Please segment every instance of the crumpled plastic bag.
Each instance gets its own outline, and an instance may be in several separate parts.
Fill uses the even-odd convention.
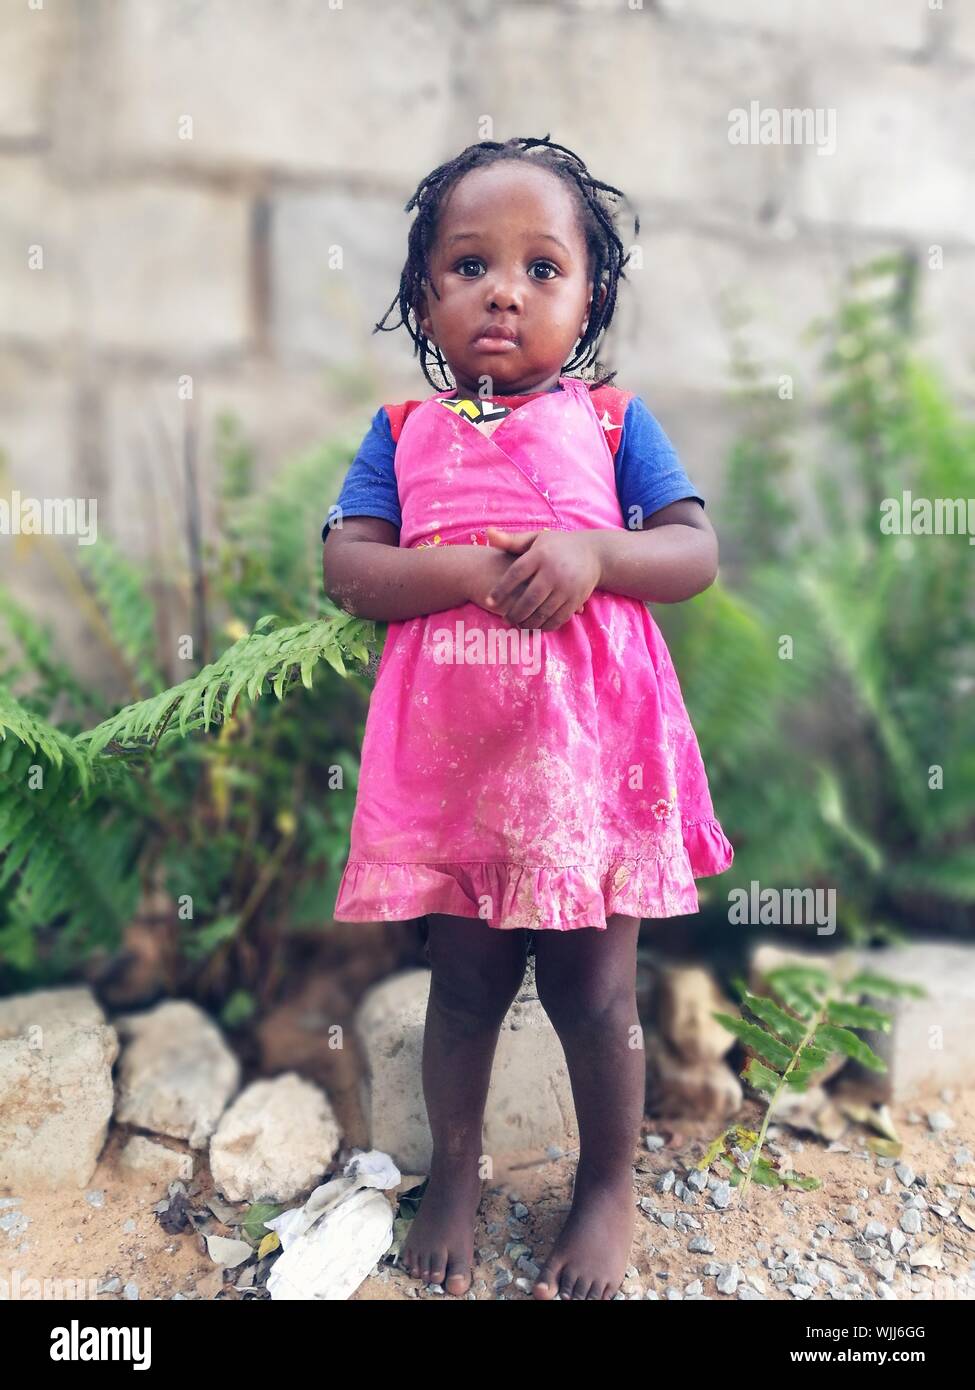
[[[303,1206],[288,1211],[264,1223],[279,1234],[283,1250],[268,1276],[267,1287],[272,1299],[309,1300],[347,1300],[393,1243],[393,1208],[381,1192],[399,1184],[402,1176],[388,1154],[374,1150],[353,1154],[341,1175],[314,1189]]]

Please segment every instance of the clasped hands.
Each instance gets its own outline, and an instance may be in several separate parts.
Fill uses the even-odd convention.
[[[489,525],[487,533],[489,544],[481,553],[481,563],[476,567],[471,600],[488,611],[496,613],[512,625],[525,629],[556,630],[582,611],[585,603],[600,581],[601,564],[596,545],[596,531],[533,531],[509,532]]]

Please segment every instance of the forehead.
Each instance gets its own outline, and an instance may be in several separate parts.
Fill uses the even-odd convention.
[[[562,178],[540,167],[532,167],[525,161],[507,160],[465,173],[448,192],[440,209],[437,230],[437,242],[442,245],[445,238],[462,231],[486,235],[494,232],[500,235],[550,232],[582,250],[584,244],[574,194]]]

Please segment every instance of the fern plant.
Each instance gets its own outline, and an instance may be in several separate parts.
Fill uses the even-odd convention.
[[[757,1133],[739,1124],[727,1128],[709,1146],[697,1167],[706,1172],[717,1160],[730,1164],[729,1181],[740,1188],[743,1201],[752,1178],[762,1186],[810,1189],[820,1187],[819,1179],[797,1173],[762,1155],[767,1131],[784,1091],[804,1092],[835,1055],[841,1054],[877,1072],[887,1071],[886,1064],[853,1029],[860,1028],[889,1032],[891,1015],[859,1002],[863,995],[889,997],[924,994],[920,987],[862,970],[844,977],[842,963],[832,972],[815,966],[791,964],[772,969],[763,976],[769,995],[753,994],[740,979],[735,982],[743,1006],[752,1019],[715,1011],[711,1014],[752,1053],[740,1077],[768,1102]]]
[[[736,862],[703,900],[718,919],[724,894],[758,880],[769,886],[800,885],[835,889],[839,930],[848,941],[898,940],[928,917],[943,930],[970,931],[975,911],[975,747],[970,736],[970,702],[975,683],[975,593],[970,582],[971,552],[965,536],[906,538],[887,537],[880,529],[880,501],[907,489],[920,497],[975,497],[975,428],[950,402],[931,371],[913,353],[915,271],[910,258],[894,257],[856,269],[835,315],[812,328],[824,345],[821,411],[828,432],[801,455],[790,440],[802,413],[796,401],[780,399],[746,358],[739,371],[744,432],[732,455],[723,543],[732,556],[723,569],[722,582],[690,603],[667,608],[660,614],[705,758],[716,808],[736,848]],[[812,503],[799,510],[781,497],[799,494],[799,468],[814,480]]]
[[[158,930],[173,940],[180,974],[168,987],[207,995],[216,1008],[225,1000],[237,1019],[275,992],[289,953],[276,949],[291,932],[319,931],[327,923],[348,841],[366,702],[381,645],[373,627],[340,611],[321,594],[320,498],[347,463],[347,449],[335,444],[295,461],[264,490],[254,488],[251,452],[231,420],[224,420],[219,445],[219,540],[186,560],[190,571],[153,572],[151,563],[124,558],[107,539],[80,551],[75,565],[46,537],[37,537],[105,657],[106,684],[130,696],[120,710],[107,691],[82,681],[55,655],[52,637],[1,589],[4,632],[0,644],[0,974],[12,988],[61,979],[109,963],[139,905],[163,893],[170,906]],[[194,661],[192,651],[225,646],[211,661]]]

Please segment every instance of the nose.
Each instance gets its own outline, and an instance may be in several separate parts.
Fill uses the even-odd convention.
[[[514,272],[498,269],[493,275],[485,277],[486,283],[485,287],[486,303],[489,308],[501,311],[518,310],[522,307],[522,293],[517,284],[517,278]]]

